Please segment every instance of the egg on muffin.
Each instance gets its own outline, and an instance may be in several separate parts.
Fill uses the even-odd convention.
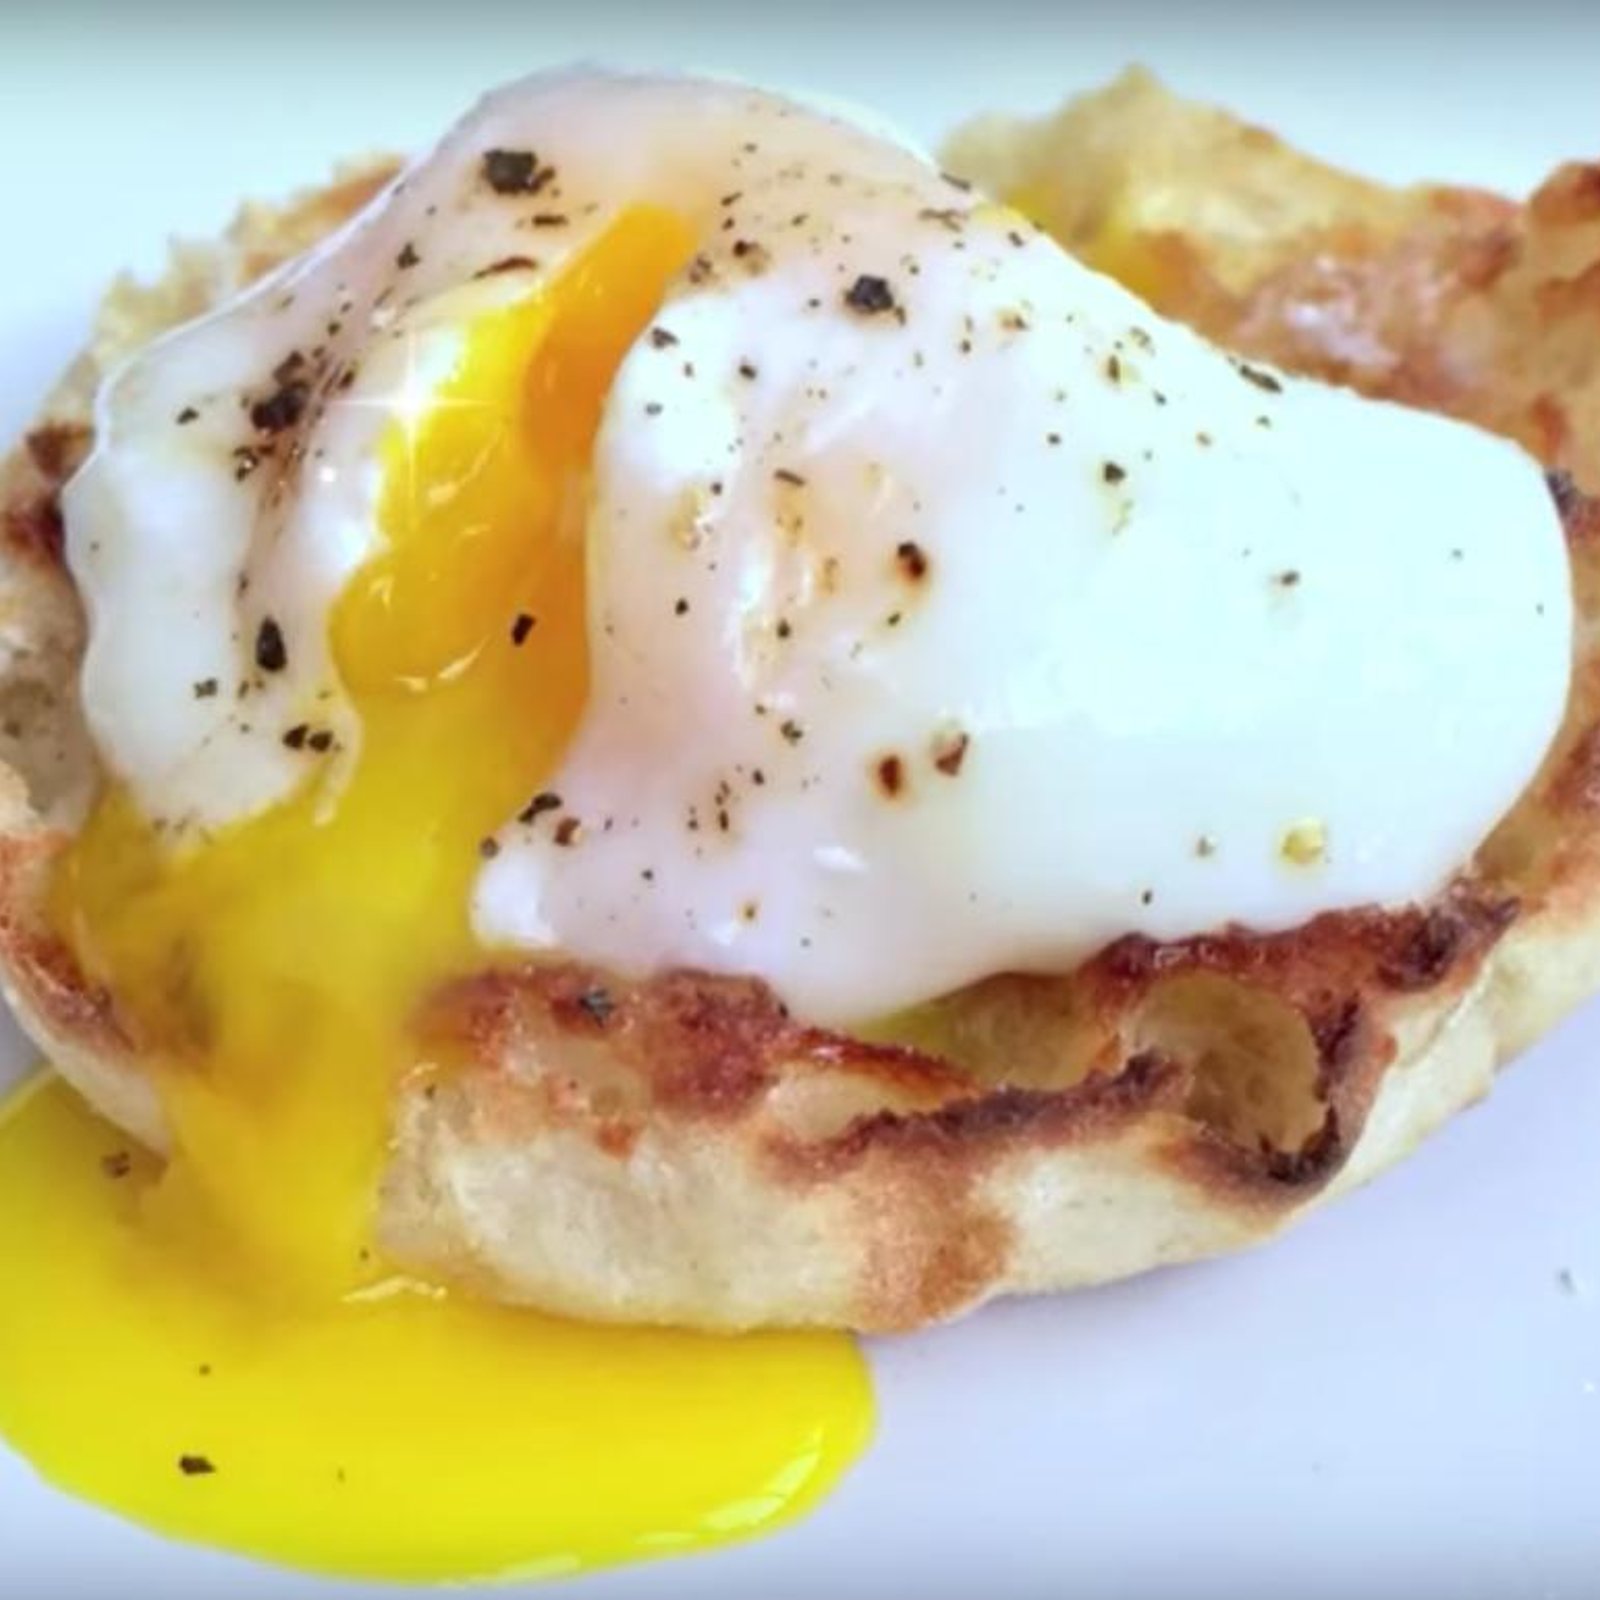
[[[1576,634],[1571,557],[1590,511],[1511,441],[1225,352],[1078,260],[1036,224],[894,139],[781,96],[719,81],[579,72],[536,76],[493,94],[412,166],[353,183],[238,268],[250,285],[207,283],[105,377],[89,434],[7,480],[59,500],[65,563],[30,577],[56,630],[11,671],[48,670],[64,778],[20,750],[0,836],[7,990],[39,1044],[99,1109],[167,1159],[145,1209],[170,1238],[242,1261],[294,1300],[369,1294],[399,1272],[553,1312],[710,1328],[908,1328],[1001,1294],[1066,1287],[1249,1243],[1391,1159],[1481,1086],[1499,1055],[1558,1001],[1493,983],[1527,900],[1516,848],[1592,708],[1569,698]]]

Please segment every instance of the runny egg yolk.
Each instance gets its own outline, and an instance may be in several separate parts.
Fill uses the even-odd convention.
[[[318,1569],[400,1577],[459,1576],[518,1568],[557,1570],[737,1537],[797,1509],[834,1479],[864,1442],[871,1408],[863,1365],[848,1339],[811,1334],[728,1339],[661,1330],[591,1329],[388,1280],[370,1244],[374,1202],[397,1084],[420,1060],[407,1024],[432,988],[492,960],[473,940],[468,903],[483,840],[538,789],[570,737],[586,698],[583,518],[592,441],[615,369],[693,247],[675,215],[643,204],[626,211],[543,292],[479,317],[422,419],[392,422],[383,441],[382,550],[350,583],[330,618],[333,660],[360,721],[360,749],[322,763],[308,746],[308,781],[290,801],[202,840],[172,846],[119,788],[108,789],[64,859],[54,887],[54,914],[88,974],[106,986],[155,1069],[173,1154],[160,1171],[52,1086],[26,1092],[0,1127],[0,1432],[57,1482],[169,1531]]]
[[[145,1207],[163,1182],[157,1164],[89,1114],[64,1084],[41,1078],[0,1114],[0,1435],[54,1482],[163,1532],[325,1573],[407,1580],[566,1573],[617,1560],[694,1550],[764,1530],[814,1504],[863,1445],[871,1406],[867,1375],[848,1339],[807,1333],[720,1338],[667,1330],[587,1326],[411,1289],[364,1300],[277,1312],[237,1293],[147,1225]]]

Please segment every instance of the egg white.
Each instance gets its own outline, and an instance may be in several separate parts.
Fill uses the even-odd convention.
[[[378,550],[379,431],[439,381],[460,331],[482,305],[536,292],[628,204],[649,200],[691,220],[701,257],[675,284],[616,376],[596,446],[588,532],[590,699],[577,735],[547,787],[560,806],[504,825],[474,898],[485,943],[564,952],[635,973],[685,966],[761,975],[808,1018],[848,1024],[1006,969],[1058,970],[1125,932],[1173,938],[1233,922],[1277,930],[1334,908],[1422,899],[1462,864],[1527,783],[1560,721],[1569,673],[1572,598],[1559,522],[1536,466],[1516,448],[1463,426],[1235,363],[893,141],[783,99],[731,84],[575,72],[533,78],[490,97],[347,230],[266,286],[136,358],[104,397],[99,448],[68,494],[69,556],[90,610],[84,698],[102,755],[154,816],[211,827],[282,799],[304,775],[280,731],[315,703],[353,761],[361,735],[328,656],[327,614],[352,573]],[[354,379],[320,397],[284,460],[240,474],[241,415],[294,350]],[[559,226],[530,225],[554,200],[509,201],[480,182],[484,151],[531,148],[559,174]],[[263,677],[251,660],[260,616],[282,624],[286,668]],[[482,269],[515,256],[533,264],[480,280]]]

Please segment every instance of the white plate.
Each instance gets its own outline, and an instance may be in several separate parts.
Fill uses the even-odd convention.
[[[1600,1589],[1600,1013],[1593,1007],[1528,1055],[1485,1108],[1454,1123],[1406,1167],[1267,1250],[1058,1302],[998,1307],[952,1330],[873,1347],[882,1418],[879,1438],[837,1497],[798,1529],[724,1554],[607,1574],[561,1590],[587,1600],[781,1596],[1238,1597],[1276,1589],[1303,1600],[1365,1592],[1491,1600],[1590,1600]],[[538,5],[296,6],[58,5],[0,16],[0,438],[12,435],[81,336],[98,287],[118,267],[155,268],[166,232],[216,229],[241,193],[270,195],[316,179],[337,155],[426,142],[482,88],[526,68],[580,56],[731,71],[874,104],[929,141],[960,116],[987,105],[1042,107],[1140,57],[1186,90],[1226,101],[1333,158],[1390,178],[1446,177],[1517,189],[1600,140],[1600,8],[1532,3],[1485,9],[1430,4],[1296,8],[1278,32],[1269,7],[1108,4],[1103,10],[975,0],[968,14],[927,6],[630,5],[574,0],[553,20]],[[42,1600],[322,1600],[363,1593],[164,1543],[48,1491],[0,1448],[0,1592]]]

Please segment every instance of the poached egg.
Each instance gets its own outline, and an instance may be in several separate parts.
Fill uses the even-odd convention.
[[[687,1547],[764,1524],[820,1494],[861,1445],[870,1409],[857,1356],[837,1337],[744,1341],[578,1330],[407,1283],[373,1255],[370,1224],[396,1082],[435,1071],[410,1022],[435,986],[498,961],[562,954],[634,974],[685,966],[758,975],[811,1022],[859,1025],[1000,970],[1060,970],[1125,932],[1172,937],[1234,922],[1281,929],[1336,907],[1424,898],[1464,861],[1533,774],[1565,702],[1572,612],[1560,528],[1537,468],[1514,448],[1461,427],[1231,361],[894,141],[775,96],[728,84],[582,73],[533,78],[490,97],[346,229],[216,314],[152,344],[106,386],[93,456],[65,495],[69,558],[90,618],[82,695],[107,785],[57,874],[52,914],[153,1065],[171,1153],[159,1171],[49,1088],[23,1099],[0,1131],[0,1218],[60,1208],[49,1228],[0,1231],[0,1265],[26,1290],[0,1338],[0,1428],[54,1476],[161,1526],[312,1565],[433,1577]],[[97,1316],[122,1326],[117,1395],[67,1331]],[[299,1494],[281,1416],[310,1406],[317,1493]],[[86,1447],[84,1406],[122,1397],[124,1424]],[[459,1491],[410,1493],[447,1448]],[[417,1375],[447,1373],[442,1404],[415,1407]]]
[[[100,746],[142,813],[175,834],[208,833],[303,795],[337,805],[376,735],[358,696],[444,689],[468,671],[505,676],[483,735],[527,743],[510,794],[485,814],[470,916],[484,946],[569,954],[638,975],[677,965],[760,975],[809,1020],[850,1027],[1001,970],[1061,970],[1129,931],[1170,939],[1232,922],[1279,930],[1331,909],[1424,899],[1463,862],[1528,781],[1564,709],[1572,623],[1564,544],[1541,474],[1520,450],[1457,423],[1272,373],[1221,354],[894,142],[738,85],[565,74],[494,95],[374,211],[290,273],[138,359],[107,393],[103,444],[67,502],[72,557],[92,618],[84,697]]]

